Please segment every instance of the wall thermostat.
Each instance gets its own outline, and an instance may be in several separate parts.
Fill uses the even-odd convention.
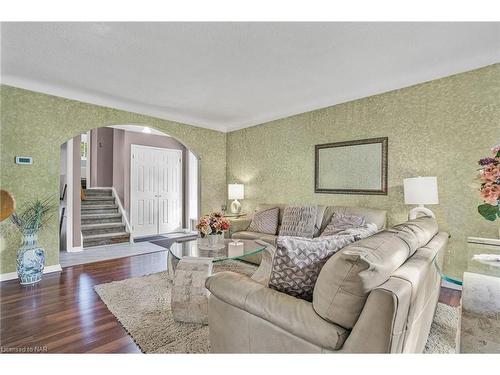
[[[22,156],[16,156],[15,161],[16,164],[29,165],[33,164],[33,159],[32,157]]]

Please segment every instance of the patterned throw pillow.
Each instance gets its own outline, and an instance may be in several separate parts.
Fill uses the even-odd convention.
[[[255,212],[252,218],[252,220],[248,229],[249,231],[262,233],[275,235],[277,231],[278,227],[279,208],[278,207]]]
[[[313,237],[315,231],[315,227],[317,211],[317,206],[290,207],[285,207],[279,234],[281,236],[293,236],[311,238]]]
[[[276,251],[273,259],[269,285],[270,288],[290,295],[299,298],[312,301],[313,292],[316,281],[323,266],[330,257],[345,246],[351,243],[374,234],[379,230],[375,224],[369,223],[360,227],[347,229],[332,236],[309,239],[305,238],[289,237],[278,237]]]
[[[334,215],[329,224],[325,228],[321,234],[320,237],[335,235],[336,234],[347,229],[359,227],[365,224],[365,217],[363,216],[351,215],[347,215]]]

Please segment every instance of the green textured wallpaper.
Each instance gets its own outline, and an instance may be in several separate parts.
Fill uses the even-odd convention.
[[[72,137],[97,127],[120,124],[143,124],[160,130],[178,139],[199,156],[201,168],[201,202],[202,212],[207,212],[213,209],[220,209],[220,205],[225,202],[226,180],[226,134],[219,132],[155,118],[38,93],[2,85],[0,94],[1,126],[0,130],[1,188],[13,193],[19,206],[33,197],[41,197],[51,194],[58,194],[60,166],[60,145]],[[10,232],[5,222],[1,225],[2,233],[0,252],[0,273],[15,272],[15,257],[19,239]],[[45,247],[47,254],[46,265],[59,264],[59,247],[58,224],[57,220],[40,236],[41,244]],[[29,166],[22,166],[14,164],[15,155],[32,156],[35,164]]]
[[[59,192],[59,146],[69,138],[97,127],[118,124],[144,124],[166,132],[190,147],[201,158],[202,213],[218,208],[225,200],[226,182],[245,182],[244,210],[248,211],[259,202],[278,203],[306,203],[355,205],[388,209],[390,225],[405,220],[410,207],[403,204],[402,178],[420,175],[438,176],[440,205],[430,207],[435,211],[442,229],[448,231],[452,236],[446,259],[446,271],[457,276],[466,265],[466,237],[471,235],[494,237],[498,235],[499,222],[487,222],[476,213],[476,206],[480,203],[475,176],[478,158],[486,156],[489,148],[500,141],[500,63],[485,68],[279,120],[226,134],[141,115],[0,85],[0,158],[0,185],[14,194],[19,205],[34,197]],[[378,137],[389,136],[389,192],[387,196],[315,194],[313,184],[314,144]],[[4,222],[0,247],[0,273],[14,272],[18,238],[9,235]],[[56,221],[40,238],[47,251],[47,265],[58,264],[58,226]],[[28,155],[34,158],[33,166],[19,166],[14,164],[15,155]]]
[[[490,147],[500,142],[500,63],[477,70],[306,113],[229,133],[227,137],[227,183],[240,182],[245,183],[245,198],[242,202],[245,212],[251,209],[258,203],[292,203],[337,204],[388,209],[389,225],[404,221],[411,207],[403,204],[403,178],[418,176],[438,176],[440,205],[430,207],[436,214],[442,230],[447,231],[452,235],[444,267],[447,272],[457,275],[464,269],[466,260],[466,236],[498,237],[499,222],[487,222],[475,210],[480,201],[476,191],[478,182],[475,178],[478,159],[488,155]],[[388,179],[389,191],[387,196],[314,194],[314,144],[380,137],[389,137],[388,154]]]

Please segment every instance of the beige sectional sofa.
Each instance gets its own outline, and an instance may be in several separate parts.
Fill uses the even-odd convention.
[[[386,222],[386,210],[356,207],[334,206],[324,206],[320,205],[318,208],[316,222],[316,231],[314,237],[318,237],[331,220],[334,214],[352,214],[364,216],[367,222],[375,223],[379,229],[385,228]],[[251,217],[246,218],[240,218],[231,220],[231,225],[229,233],[230,238],[237,239],[263,240],[275,246],[278,235],[268,234],[250,231],[248,229],[251,222]],[[279,207],[279,212],[278,229],[281,224],[284,208],[289,205],[281,204],[259,204],[256,209],[257,211],[276,207]],[[249,257],[245,260],[255,263],[260,263],[260,255]]]
[[[243,275],[230,272],[219,273],[207,278],[206,287],[210,290],[209,309],[210,343],[212,352],[221,353],[398,353],[406,352],[419,353],[424,349],[437,304],[440,286],[440,279],[433,260],[441,266],[449,234],[439,231],[435,219],[426,217],[413,220],[385,230],[347,246],[331,257],[323,267],[315,284],[312,303],[268,288],[267,282],[259,282]]]

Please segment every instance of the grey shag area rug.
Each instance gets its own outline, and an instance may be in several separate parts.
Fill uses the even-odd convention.
[[[96,285],[94,289],[108,308],[128,332],[144,353],[210,353],[208,333],[208,326],[192,323],[181,323],[173,320],[170,305],[171,287],[172,281],[167,271],[153,274],[104,284]],[[458,309],[439,303],[428,341],[424,353],[455,353],[455,337],[458,324]],[[214,265],[213,272],[230,271],[251,275],[255,272],[256,266],[247,263],[236,261],[228,261]]]
[[[170,307],[171,289],[172,281],[167,271],[153,274],[104,284],[96,285],[94,289],[108,308],[128,332],[144,353],[209,353],[208,326],[194,323],[184,323],[174,321]],[[214,264],[213,273],[224,271],[233,271],[251,276],[255,271],[257,267],[251,264],[232,260]]]
[[[459,308],[450,306],[442,303],[438,303],[437,308],[426,345],[424,350],[424,354],[456,354],[456,337],[459,321]]]

